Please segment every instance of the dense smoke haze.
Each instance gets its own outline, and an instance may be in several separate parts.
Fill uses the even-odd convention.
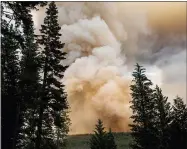
[[[69,66],[64,75],[63,81],[68,95],[68,99],[71,109],[70,118],[72,122],[70,134],[81,133],[91,133],[98,118],[103,120],[106,127],[111,127],[113,131],[129,131],[128,124],[130,122],[129,117],[131,113],[129,108],[130,94],[129,86],[132,80],[131,76],[135,63],[137,62],[146,68],[148,77],[162,88],[165,95],[168,96],[170,102],[177,94],[186,100],[186,2],[157,2],[152,3],[144,2],[72,2],[57,2],[59,14],[59,23],[61,26],[61,31],[62,35],[61,40],[65,44],[64,51],[67,52],[67,59],[62,63]],[[45,16],[45,7],[36,12],[32,12],[35,23],[37,34]]]

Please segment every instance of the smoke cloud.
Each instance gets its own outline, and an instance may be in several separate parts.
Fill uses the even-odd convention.
[[[69,66],[64,75],[64,79],[61,81],[65,84],[65,88],[68,95],[68,101],[71,107],[70,118],[72,123],[71,128],[71,134],[80,133],[88,133],[92,132],[97,119],[101,118],[107,128],[111,127],[113,131],[129,131],[129,126],[131,112],[129,108],[130,94],[129,86],[131,82],[131,74],[134,68],[134,64],[138,62],[146,68],[148,77],[156,84],[160,85],[163,90],[165,95],[169,97],[171,102],[174,97],[178,94],[186,100],[186,27],[186,12],[185,3],[152,3],[142,2],[140,3],[118,2],[57,2],[59,14],[59,23],[61,26],[61,41],[66,44],[63,49],[67,54],[67,59],[62,63]],[[41,8],[39,12],[32,12],[36,28],[37,34],[45,16],[45,8]]]

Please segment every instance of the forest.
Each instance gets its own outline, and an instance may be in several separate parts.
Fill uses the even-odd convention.
[[[62,43],[60,39],[61,35],[60,30],[61,28],[58,23],[58,10],[55,2],[21,2],[5,1],[1,3],[1,103],[1,128],[2,132],[1,139],[2,149],[59,149],[68,148],[67,141],[71,120],[69,117],[70,106],[67,99],[67,94],[64,89],[64,84],[59,80],[64,77],[64,73],[68,66],[62,65],[62,60],[66,59],[66,53],[61,50],[66,43]],[[129,123],[130,130],[130,135],[132,140],[128,148],[135,149],[187,149],[187,106],[181,97],[177,96],[173,99],[174,103],[172,104],[168,101],[168,97],[164,95],[161,88],[157,85],[153,84],[151,80],[146,76],[146,69],[136,62],[135,68],[132,74],[133,79],[130,86],[132,100],[130,101],[132,113],[130,118],[133,123]],[[99,117],[92,135],[88,142],[90,149],[118,149],[112,130],[113,129],[106,130],[101,119]],[[35,34],[34,22],[31,13],[32,10],[37,10],[38,6],[42,7],[47,6],[46,12],[43,24],[41,25],[40,34]]]

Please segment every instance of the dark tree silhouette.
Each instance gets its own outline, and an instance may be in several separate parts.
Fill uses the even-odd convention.
[[[18,84],[20,71],[19,64],[19,60],[17,48],[18,50],[19,46],[18,42],[13,38],[16,33],[11,25],[10,27],[7,27],[7,31],[9,31],[9,34],[1,34],[2,47],[1,52],[1,64],[2,72],[1,70],[2,84],[1,88],[2,98],[2,127],[2,148],[4,149],[9,148],[13,148],[14,140],[16,133],[16,129],[18,118],[19,106],[20,100],[18,92]]]
[[[99,119],[97,124],[96,125],[95,132],[94,130],[95,134],[93,135],[92,136],[90,140],[90,148],[93,149],[107,149],[107,147],[106,142],[107,144],[107,139],[106,135],[107,135],[106,131],[103,129],[105,129],[101,120]]]
[[[117,147],[117,145],[116,145],[114,137],[111,131],[111,128],[108,133],[103,129],[105,129],[103,125],[103,122],[99,119],[96,125],[94,133],[91,138],[89,144],[90,144],[90,148],[93,149],[116,149]]]
[[[107,134],[107,141],[106,146],[107,144],[107,149],[117,149],[117,144],[116,146],[114,135],[113,137],[112,131],[110,128],[109,131]]]
[[[60,81],[63,77],[63,73],[67,68],[60,63],[65,59],[65,53],[61,51],[64,45],[60,40],[60,28],[58,22],[58,11],[55,2],[50,2],[49,7],[46,12],[46,16],[44,19],[44,23],[41,27],[41,37],[37,42],[44,47],[41,56],[41,61],[42,67],[41,71],[43,74],[41,88],[40,96],[40,100],[39,117],[37,126],[38,132],[37,130],[36,149],[44,148],[46,142],[52,142],[53,146],[54,144],[58,146],[54,141],[54,130],[53,126],[58,130],[58,139],[57,143],[59,144],[59,136],[63,136],[60,142],[63,142],[66,135],[69,129],[68,130],[69,125],[67,116],[68,104],[66,99],[66,95],[64,91],[64,86]],[[59,135],[60,131],[61,135]]]
[[[171,107],[169,102],[167,101],[168,97],[167,97],[162,94],[162,90],[157,86],[156,86],[154,94],[154,96],[156,104],[156,110],[157,112],[155,116],[157,118],[156,121],[158,132],[157,136],[158,136],[159,141],[158,146],[159,149],[168,149],[169,147],[170,136],[169,131],[169,125],[171,122]]]
[[[132,121],[133,119],[133,124],[130,124],[131,129],[132,133],[133,141],[131,145],[131,148],[136,149],[152,149],[157,148],[157,145],[158,141],[156,135],[157,129],[156,131],[155,121],[155,117],[156,113],[155,108],[155,101],[153,97],[153,89],[151,89],[152,83],[147,77],[145,74],[145,69],[137,63],[135,70],[132,75],[133,75],[134,79],[133,78],[133,83],[130,87],[132,92],[131,95],[132,95],[132,99],[130,108],[132,109],[133,113],[131,117]]]
[[[187,107],[185,103],[184,105],[183,99],[177,96],[175,100],[174,98],[174,105],[172,107],[172,121],[170,127],[170,132],[171,138],[170,145],[170,149],[177,149],[175,148],[186,149],[187,147],[187,140],[186,142],[187,134]]]
[[[2,128],[3,132],[2,135],[3,140],[2,143],[2,148],[8,149],[16,148],[16,145],[19,141],[20,136],[18,136],[19,132],[20,132],[23,125],[23,118],[24,120],[23,114],[26,110],[28,101],[32,101],[32,97],[29,97],[29,95],[35,95],[36,89],[30,94],[28,94],[26,99],[23,94],[27,94],[23,90],[27,90],[33,88],[29,81],[36,78],[33,78],[35,64],[31,68],[30,66],[31,70],[25,66],[31,65],[31,58],[33,62],[35,60],[33,56],[34,52],[34,42],[32,34],[33,30],[33,25],[32,17],[30,13],[32,9],[36,9],[37,4],[42,6],[46,4],[46,2],[21,2],[5,1],[1,3],[1,23],[2,55],[2,64],[1,62],[2,68]],[[21,56],[18,50],[23,54],[23,58],[20,63]],[[23,88],[23,83],[25,87],[31,86],[31,88]],[[28,78],[26,82],[23,78]]]

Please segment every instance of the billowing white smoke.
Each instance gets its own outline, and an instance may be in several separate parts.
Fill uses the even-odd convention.
[[[66,52],[68,52],[67,62],[68,65],[72,63],[77,57],[86,56],[90,55],[91,53],[103,61],[111,62],[116,64],[121,65],[122,61],[122,60],[119,59],[121,50],[120,48],[120,44],[115,37],[108,27],[104,20],[103,21],[100,17],[96,17],[90,20],[80,20],[76,23],[71,25],[63,25],[62,28],[62,36],[61,40],[65,43],[66,43],[65,48],[64,48]],[[104,47],[100,49],[97,48],[100,47]],[[120,62],[116,62],[116,61],[120,61]],[[102,36],[104,35],[105,37]]]
[[[127,105],[129,101],[129,97],[127,92],[128,88],[127,84],[128,76],[129,75],[126,67],[125,66],[125,57],[121,57],[121,49],[120,44],[115,37],[108,27],[104,20],[99,17],[95,17],[90,20],[80,20],[76,23],[71,25],[66,25],[62,26],[62,31],[63,33],[62,40],[65,44],[64,50],[69,53],[67,59],[68,64],[71,64],[65,73],[64,81],[67,91],[68,95],[68,99],[72,109],[72,112],[70,116],[72,120],[72,128],[74,133],[84,133],[92,131],[93,126],[98,118],[101,118],[105,120],[106,125],[111,125],[110,121],[110,117],[115,116],[122,117],[120,128],[118,127],[121,131],[127,129],[127,115],[129,115],[129,110]],[[100,111],[103,114],[99,114]]]
[[[152,59],[157,59],[159,56],[154,54],[154,49],[159,50],[156,48],[163,49],[158,46],[160,42],[158,40],[151,32],[150,28],[148,27],[146,11],[134,3],[108,3],[104,2],[92,3],[77,3],[57,2],[59,13],[59,22],[62,26],[61,31],[62,35],[61,40],[66,46],[62,49],[69,54],[67,54],[67,59],[62,63],[69,66],[64,75],[64,79],[62,80],[65,85],[71,110],[70,116],[72,124],[70,133],[91,133],[97,119],[100,118],[104,121],[106,127],[111,127],[115,131],[128,131],[128,126],[130,113],[129,106],[130,95],[129,86],[131,82],[131,74],[134,68],[133,65],[139,61],[146,67],[148,76],[153,82],[163,87],[167,92],[168,87],[163,84],[170,73],[163,73],[163,69],[169,72],[163,62],[165,59],[163,52],[156,52],[164,57],[152,63]],[[37,28],[36,32],[37,32],[44,16],[45,9],[42,9],[38,12],[33,12],[34,16],[35,24]],[[183,57],[180,63],[184,64],[185,57]],[[176,55],[173,59],[178,59]],[[141,56],[143,52],[145,56]]]

